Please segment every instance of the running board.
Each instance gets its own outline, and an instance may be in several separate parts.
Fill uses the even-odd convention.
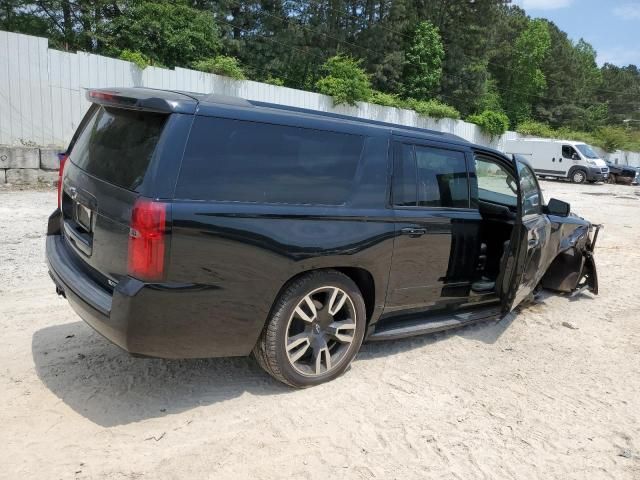
[[[372,341],[380,341],[397,339],[437,332],[459,327],[480,321],[498,319],[501,317],[501,307],[491,307],[478,310],[468,311],[446,315],[440,315],[419,319],[413,319],[395,322],[389,325],[382,326],[369,336],[367,340]]]

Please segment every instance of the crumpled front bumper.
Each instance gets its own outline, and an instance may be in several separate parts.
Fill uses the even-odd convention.
[[[586,290],[598,295],[598,282],[597,271],[594,256],[594,251],[601,225],[590,224],[585,232],[577,239],[569,244],[555,259],[549,267],[541,281],[541,286],[546,289],[567,293],[573,296]]]

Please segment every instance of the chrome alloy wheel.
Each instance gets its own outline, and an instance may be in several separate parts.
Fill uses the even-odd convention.
[[[313,290],[302,298],[294,309],[288,321],[285,338],[285,348],[288,360],[293,368],[300,374],[311,377],[326,374],[341,365],[355,337],[356,325],[356,311],[353,301],[347,293],[338,287],[330,286],[325,286]]]

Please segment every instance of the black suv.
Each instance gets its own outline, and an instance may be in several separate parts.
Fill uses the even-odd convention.
[[[300,388],[333,379],[346,369],[364,340],[387,340],[446,329],[504,315],[541,286],[563,292],[598,289],[592,253],[598,228],[569,212],[569,204],[553,199],[545,206],[534,172],[525,162],[443,133],[234,98],[146,89],[89,90],[92,105],[75,134],[61,168],[59,207],[49,219],[46,247],[49,270],[59,292],[91,327],[133,355],[172,358],[253,355],[265,370],[279,380]]]

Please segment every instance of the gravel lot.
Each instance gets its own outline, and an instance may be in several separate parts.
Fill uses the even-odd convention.
[[[0,190],[0,446],[0,478],[81,479],[359,478],[640,479],[640,249],[640,189],[636,187],[542,182],[546,198],[553,196],[570,201],[574,210],[593,221],[605,223],[596,253],[602,294],[571,298],[543,294],[541,301],[498,322],[482,324],[447,333],[382,344],[366,344],[347,374],[330,384],[295,392],[270,379],[250,358],[174,361],[131,358],[93,332],[55,292],[44,263],[45,222],[55,203],[55,191]]]

